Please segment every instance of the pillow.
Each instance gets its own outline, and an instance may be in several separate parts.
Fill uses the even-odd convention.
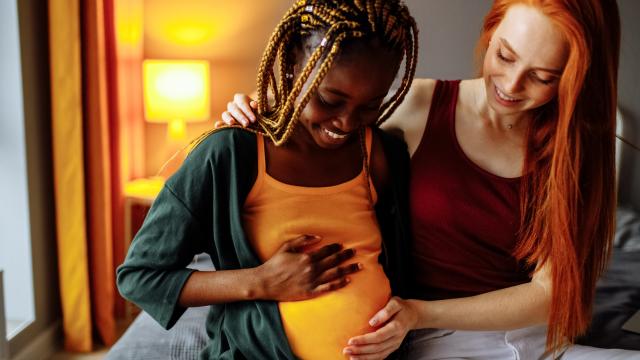
[[[620,329],[623,324],[640,309],[640,255],[640,214],[629,209],[619,208],[616,215],[617,221],[613,253],[608,268],[599,281],[596,288],[595,300],[591,327],[587,334],[577,342],[581,344],[605,348],[616,348],[636,350],[640,350],[640,334],[634,333]]]

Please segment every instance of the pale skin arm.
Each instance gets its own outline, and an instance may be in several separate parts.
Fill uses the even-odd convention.
[[[179,299],[180,306],[185,307],[203,306],[213,304],[252,300],[294,301],[307,299],[346,286],[350,281],[348,275],[360,270],[363,265],[356,263],[340,266],[344,262],[354,256],[354,249],[343,250],[339,244],[331,244],[311,252],[304,252],[305,248],[320,242],[320,237],[305,235],[285,243],[274,256],[258,267],[246,269],[214,271],[196,271],[188,279],[183,287]]]
[[[400,137],[407,143],[410,155],[413,155],[419,144],[426,125],[432,95],[435,87],[436,81],[432,79],[415,79],[412,84],[410,89],[405,98],[388,120],[381,125],[382,129]],[[235,125],[239,124],[245,127],[257,120],[254,113],[257,107],[257,103],[251,97],[241,93],[234,94],[233,100],[227,104],[227,110],[221,114],[221,118],[225,125]]]
[[[530,282],[523,284],[470,297],[437,301],[406,300],[395,297],[390,300],[385,307],[371,319],[370,326],[383,325],[374,332],[350,339],[344,353],[350,355],[350,359],[383,359],[398,348],[409,330],[428,328],[487,331],[498,330],[508,330],[541,324],[547,321],[551,295],[551,280],[548,267],[544,266],[536,270]]]

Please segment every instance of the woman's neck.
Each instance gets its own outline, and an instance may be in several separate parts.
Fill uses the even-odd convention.
[[[512,114],[499,114],[490,106],[489,106],[485,83],[483,78],[480,78],[471,80],[471,85],[473,100],[473,106],[474,110],[480,118],[487,122],[487,125],[497,130],[518,133],[524,133],[532,117],[531,113],[526,111],[517,112]]]

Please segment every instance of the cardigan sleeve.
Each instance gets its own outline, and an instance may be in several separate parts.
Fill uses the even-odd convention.
[[[209,226],[203,223],[213,202],[210,182],[212,177],[207,154],[202,150],[189,156],[176,174],[169,179],[154,202],[141,228],[133,240],[124,263],[117,270],[117,283],[120,293],[127,299],[133,302],[148,313],[166,329],[171,328],[186,309],[179,306],[178,301],[183,286],[194,270],[186,268],[196,254],[204,252],[211,253],[212,234]]]
[[[194,270],[186,268],[196,254],[202,252],[197,240],[205,236],[199,224],[181,200],[166,186],[161,192],[131,245],[125,261],[117,270],[117,283],[120,293],[127,299],[133,302],[148,313],[166,329],[171,328],[186,309],[179,306],[178,301],[183,286]]]

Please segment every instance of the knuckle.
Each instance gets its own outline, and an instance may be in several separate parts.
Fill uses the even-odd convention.
[[[327,252],[328,252],[331,254],[337,253],[337,252],[341,250],[341,245],[337,244],[330,244],[325,247]],[[335,255],[337,256],[341,255],[339,253]]]
[[[392,332],[397,332],[399,330],[399,326],[397,322],[393,321],[390,324],[389,322],[388,329]]]
[[[310,255],[306,253],[302,253],[301,255],[300,253],[300,262],[303,264],[309,264],[308,267],[311,268],[311,255]]]
[[[308,265],[303,268],[303,273],[305,274],[309,274],[313,273],[314,270],[312,265]]]
[[[347,251],[343,251],[338,253],[334,256],[334,260],[337,262],[340,262],[345,260],[349,258],[348,252]]]

